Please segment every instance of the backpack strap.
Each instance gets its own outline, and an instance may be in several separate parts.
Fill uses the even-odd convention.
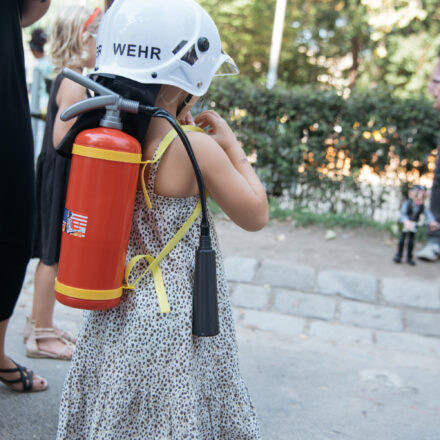
[[[201,201],[200,197],[191,215],[173,237],[168,242],[156,258],[150,255],[139,255],[132,258],[128,263],[125,270],[125,288],[131,290],[135,290],[137,284],[147,273],[151,271],[155,286],[158,301],[161,313],[169,313],[170,309],[168,301],[161,271],[159,264],[174,248],[190,228],[197,218],[201,211]],[[145,183],[144,176],[145,167],[149,164],[157,162],[162,156],[168,147],[177,136],[177,132],[174,129],[166,135],[159,146],[153,159],[145,162],[142,171],[142,186],[147,206],[151,209],[151,202],[149,198]],[[145,258],[149,264],[142,274],[132,283],[128,282],[131,272],[137,263]],[[185,126],[181,127],[186,131],[193,131],[204,132],[199,127]],[[207,197],[207,193],[202,196]]]
[[[160,160],[167,149],[171,144],[177,136],[177,133],[173,128],[163,139],[156,151],[154,155],[153,159],[140,162],[142,164],[141,177],[142,188],[144,195],[145,200],[148,208],[152,209],[151,201],[147,190],[147,186],[145,182],[145,170],[147,165],[156,163]],[[196,126],[186,125],[181,128],[186,132],[190,131],[194,132],[198,132],[205,133],[202,129]]]

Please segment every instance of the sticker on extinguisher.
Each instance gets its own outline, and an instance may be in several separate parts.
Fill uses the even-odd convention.
[[[84,238],[86,233],[87,226],[88,216],[71,211],[66,208],[65,207],[62,226],[62,231],[66,233],[77,237]]]

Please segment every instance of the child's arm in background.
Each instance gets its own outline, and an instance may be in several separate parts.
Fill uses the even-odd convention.
[[[213,111],[202,112],[194,121],[202,128],[209,127],[209,135],[193,133],[191,137],[198,162],[205,180],[207,189],[212,197],[222,209],[236,224],[249,231],[255,231],[264,227],[268,220],[268,205],[266,192],[257,175],[248,161],[245,153],[237,139],[225,120]]]
[[[53,144],[55,149],[76,121],[76,117],[67,121],[63,121],[59,118],[61,113],[70,106],[82,100],[87,98],[86,88],[66,78],[61,81],[61,82],[56,99],[58,107],[58,112],[55,118],[53,130]]]

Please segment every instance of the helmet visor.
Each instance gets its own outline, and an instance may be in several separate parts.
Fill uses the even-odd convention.
[[[214,77],[225,76],[229,76],[236,75],[240,73],[239,69],[232,58],[228,55],[223,52],[222,53],[221,57],[219,61],[219,66],[214,76]]]

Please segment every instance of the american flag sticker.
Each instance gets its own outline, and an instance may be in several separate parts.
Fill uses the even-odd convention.
[[[62,231],[66,233],[80,238],[84,238],[86,233],[87,226],[88,216],[82,214],[76,213],[65,208],[64,213],[62,227]]]

